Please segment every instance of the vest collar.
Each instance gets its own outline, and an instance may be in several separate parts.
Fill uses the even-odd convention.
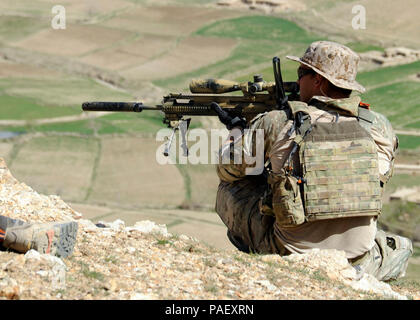
[[[360,96],[356,95],[348,98],[339,99],[335,99],[323,96],[315,96],[309,101],[309,105],[312,105],[324,110],[330,110],[328,109],[338,110],[342,113],[347,115],[358,116],[359,111],[358,110],[359,104],[361,100]]]

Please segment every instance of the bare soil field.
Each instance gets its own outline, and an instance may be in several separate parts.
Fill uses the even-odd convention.
[[[417,33],[420,28],[420,21],[418,18],[418,13],[420,9],[420,2],[416,0],[405,0],[401,1],[385,0],[366,0],[338,1],[326,0],[316,1],[304,0],[309,10],[302,12],[298,12],[293,15],[297,23],[302,23],[308,28],[321,31],[327,34],[367,41],[385,46],[406,46],[416,49],[420,48],[420,38]],[[361,5],[365,7],[366,11],[366,29],[354,30],[351,25],[353,17],[357,14],[351,12],[354,5]]]
[[[42,2],[47,3],[52,7],[57,4],[63,5],[66,9],[66,13],[67,17],[71,20],[84,21],[92,19],[105,17],[130,8],[135,6],[135,3],[133,1],[125,0],[99,0],[101,1],[93,0],[63,0],[58,3],[54,0],[41,0]]]
[[[26,16],[45,16],[51,13],[51,9],[54,1],[48,0],[22,0],[18,1],[12,0],[2,0],[0,3],[0,12],[4,12],[9,15]]]
[[[112,45],[124,39],[133,35],[131,32],[93,25],[89,25],[67,24],[65,30],[55,30],[51,28],[43,30],[13,44],[14,46],[28,50],[28,49],[39,52],[61,56],[74,57],[102,48]]]
[[[236,45],[236,41],[231,39],[196,37],[189,37],[179,42],[176,46],[160,57],[150,60],[145,63],[121,73],[125,78],[140,78],[144,80],[152,80],[170,77],[179,74],[191,71],[211,64],[228,57]]]
[[[216,8],[185,6],[151,6],[149,7],[138,7],[134,9],[103,22],[102,25],[113,28],[127,30],[134,32],[149,34],[156,34],[168,36],[179,36],[184,37],[188,35],[199,27],[217,20],[230,18],[242,15],[244,13],[233,10],[222,10]]]
[[[54,0],[21,0],[17,1],[13,0],[2,0],[0,4],[0,11],[5,12],[9,15],[34,16],[48,17],[52,18],[54,16],[50,10],[56,5],[63,5],[66,9],[66,16],[67,20],[86,20],[95,16],[106,15],[115,11],[129,8],[135,5],[132,1],[126,0],[62,0],[58,2]]]
[[[156,142],[155,139],[128,137],[125,138],[117,137],[115,138],[104,138],[101,142],[101,155],[96,169],[95,178],[90,195],[87,200],[91,203],[114,203],[132,206],[175,206],[179,205],[183,202],[185,195],[183,179],[175,165],[159,165],[156,160],[156,150],[163,142]]]
[[[59,72],[31,65],[19,63],[15,63],[10,61],[0,59],[0,78],[20,78],[41,79],[45,79],[54,78],[60,75]]]
[[[114,70],[131,69],[131,68],[145,63],[150,59],[170,51],[171,48],[175,46],[176,42],[175,38],[171,36],[159,35],[153,35],[146,34],[142,35],[137,35],[136,39],[122,44],[118,46],[113,46],[87,54],[77,60],[85,63],[109,70]]]
[[[84,198],[88,190],[92,176],[92,169],[98,147],[97,143],[92,139],[84,139],[73,137],[35,137],[25,142],[22,140],[22,145],[18,146],[19,149],[11,160],[11,165],[17,177],[26,181],[31,186],[49,194],[64,195],[69,199],[79,199]]]

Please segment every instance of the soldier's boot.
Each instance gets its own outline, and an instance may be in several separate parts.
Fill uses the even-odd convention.
[[[76,239],[78,227],[77,222],[51,222],[49,223],[26,223],[23,225],[8,227],[5,234],[5,238],[3,242],[3,246],[25,254],[29,249],[34,249],[41,253],[49,254],[64,258],[72,254]]]
[[[383,281],[394,280],[404,276],[408,265],[408,261],[413,252],[412,242],[407,238],[393,234],[378,230],[375,239],[375,245],[373,248],[360,258],[357,258],[350,262],[361,275],[364,272],[371,274],[379,280]]]
[[[0,215],[0,229],[5,230],[10,227],[19,226],[25,225],[26,223],[25,221],[17,219],[13,219],[2,215]]]
[[[232,232],[229,230],[228,229],[227,234],[228,238],[233,245],[239,250],[246,253],[250,253],[250,249],[248,245],[246,245],[240,237],[234,236]]]
[[[413,252],[413,248],[411,240],[407,238],[389,233],[385,233],[384,231],[378,230],[377,234],[375,239],[382,251],[382,263],[379,269],[376,277],[384,281],[397,279],[404,276],[408,265],[408,261]]]

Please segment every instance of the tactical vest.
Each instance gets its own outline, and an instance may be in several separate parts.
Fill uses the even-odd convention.
[[[276,174],[271,173],[268,181],[272,188],[273,196],[272,204],[277,223],[282,227],[293,227],[306,221],[361,216],[379,216],[382,207],[377,148],[374,141],[370,135],[371,117],[370,111],[359,105],[358,114],[354,116],[354,120],[337,122],[316,122],[312,124],[309,114],[302,103],[298,108],[291,108],[294,119],[293,129],[297,132],[293,147],[285,166],[281,172]],[[298,153],[299,163],[295,163],[292,158]]]

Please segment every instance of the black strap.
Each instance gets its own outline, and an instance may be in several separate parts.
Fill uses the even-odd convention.
[[[301,111],[296,113],[295,118],[294,124],[295,128],[297,134],[301,135],[302,137],[306,136],[306,134],[310,132],[312,126],[311,124],[311,120],[310,115],[306,113]]]
[[[310,133],[312,129],[311,119],[310,114],[300,111],[295,114],[293,127],[296,132],[296,137],[293,142],[293,146],[291,151],[288,157],[287,163],[287,167],[292,169],[291,174],[299,178],[295,168],[291,167],[291,162],[294,155],[299,149],[302,142],[306,136],[306,135]]]

